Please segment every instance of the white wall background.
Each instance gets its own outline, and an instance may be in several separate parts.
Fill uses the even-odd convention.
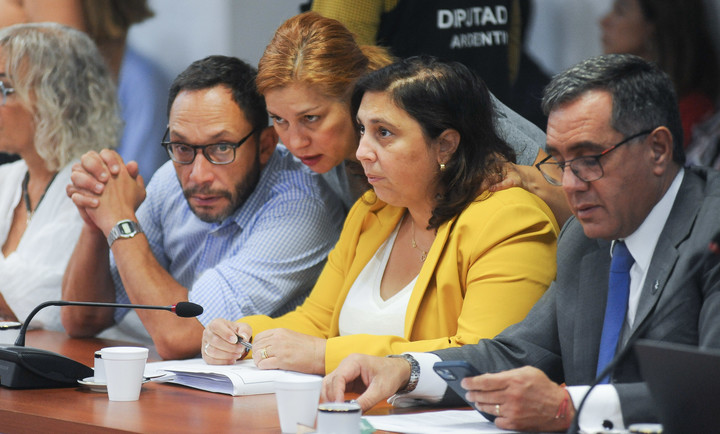
[[[193,61],[212,54],[234,55],[256,66],[275,30],[283,21],[299,12],[299,6],[304,0],[150,0],[149,4],[155,12],[155,17],[130,29],[129,43],[141,52],[156,60],[172,79]]]
[[[564,70],[582,60],[602,53],[601,36],[599,21],[610,9],[613,0],[533,0],[533,15],[528,30],[526,50],[547,73],[553,75]]]
[[[528,32],[527,50],[543,69],[550,74],[556,74],[582,60],[602,53],[600,28],[599,21],[612,7],[613,0],[533,0],[533,15]],[[720,55],[720,0],[705,0],[709,32]]]

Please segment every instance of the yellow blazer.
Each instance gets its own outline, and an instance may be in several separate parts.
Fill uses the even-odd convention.
[[[285,328],[326,339],[325,368],[329,373],[349,354],[357,352],[381,356],[409,351],[422,352],[475,343],[482,338],[491,338],[510,325],[522,320],[554,279],[556,270],[556,240],[559,229],[551,211],[540,198],[518,187],[489,194],[481,195],[458,216],[441,226],[422,267],[408,303],[403,336],[381,336],[361,334],[338,336],[339,315],[345,299],[355,279],[399,223],[407,209],[387,205],[369,192],[355,204],[348,215],[338,242],[329,255],[326,265],[311,293],[300,307],[278,318],[256,315],[237,320],[251,325],[254,333],[273,328]]]

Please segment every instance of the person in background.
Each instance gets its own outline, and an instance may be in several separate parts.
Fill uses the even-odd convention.
[[[277,30],[259,62],[257,84],[259,92],[265,96],[270,117],[283,144],[310,169],[321,174],[349,209],[368,186],[355,154],[358,146],[358,138],[350,112],[350,97],[353,86],[360,77],[392,62],[387,52],[376,46],[358,46],[354,36],[338,21],[310,11],[288,19]],[[545,139],[543,132],[505,106],[491,95],[491,105],[495,108],[496,126],[499,136],[513,148],[517,158],[515,164],[510,163],[505,166],[506,178],[491,190],[513,186],[520,186],[536,194],[548,203],[560,225],[571,215],[568,206],[559,188],[548,185],[531,165],[548,156],[542,149]]]
[[[586,60],[553,78],[545,92],[543,107],[548,116],[548,150],[552,158],[538,165],[548,181],[562,186],[575,216],[565,225],[558,241],[557,278],[524,320],[491,339],[482,339],[476,344],[429,353],[406,354],[418,363],[353,354],[324,380],[323,400],[344,400],[345,389],[365,392],[357,399],[364,410],[397,392],[411,391],[403,398],[421,398],[447,405],[458,398],[433,371],[432,365],[439,360],[465,360],[485,374],[463,379],[462,386],[477,409],[497,416],[494,423],[503,429],[547,432],[567,430],[588,387],[608,365],[613,356],[632,339],[640,338],[693,345],[705,348],[720,348],[720,264],[715,258],[698,264],[718,230],[720,209],[720,173],[704,168],[683,168],[682,127],[671,80],[656,66],[634,55],[606,55]],[[611,429],[620,430],[634,423],[655,422],[657,417],[647,385],[642,381],[636,357],[629,352],[589,395],[579,419],[582,432],[600,432]]]
[[[356,118],[360,134],[356,155],[372,188],[352,207],[338,242],[308,299],[294,311],[275,319],[264,316],[243,317],[235,323],[221,318],[210,323],[203,334],[203,358],[210,364],[231,364],[244,355],[243,347],[236,344],[238,337],[253,341],[253,358],[260,369],[283,369],[318,374],[330,373],[344,357],[356,351],[378,355],[446,348],[475,343],[479,338],[495,336],[504,327],[522,320],[555,276],[555,253],[558,228],[551,211],[541,199],[518,187],[491,193],[482,187],[500,180],[504,161],[514,161],[513,151],[495,132],[492,106],[487,89],[472,71],[460,63],[445,63],[426,57],[407,59],[359,78],[351,99],[351,118]]]
[[[92,40],[80,31],[56,24],[19,24],[0,29],[0,151],[18,155],[20,160],[0,166],[0,283],[0,317],[6,320],[24,320],[33,308],[44,301],[60,299],[62,277],[82,226],[82,220],[71,200],[65,194],[65,186],[70,181],[71,167],[86,151],[117,146],[121,125],[112,77]],[[32,325],[62,331],[59,308],[43,309],[35,318]]]
[[[43,22],[50,21],[59,22],[74,27],[81,24],[77,19],[77,15],[74,9],[77,5],[77,0],[8,0],[0,0],[0,29],[15,24],[30,22]],[[0,164],[17,160],[20,158],[18,155],[0,151]]]
[[[158,167],[168,160],[164,149],[153,146],[162,135],[166,121],[165,98],[170,83],[164,72],[150,59],[144,56],[127,44],[127,35],[130,27],[154,16],[145,0],[0,0],[0,28],[11,24],[27,22],[57,22],[82,30],[91,36],[108,65],[118,88],[118,96],[124,127],[118,151],[125,161],[142,161],[139,170],[146,183]],[[1,160],[12,160],[13,156],[6,154]]]
[[[141,177],[137,177],[137,163],[125,164],[116,152],[87,153],[73,169],[72,182],[66,189],[86,221],[63,280],[63,299],[71,300],[170,305],[186,300],[202,305],[204,312],[196,318],[180,318],[161,311],[136,311],[142,323],[127,322],[127,309],[73,307],[62,310],[62,321],[70,336],[90,337],[116,324],[133,340],[151,338],[160,356],[168,360],[197,356],[204,325],[218,317],[239,317],[252,314],[280,315],[294,308],[304,299],[320,273],[328,253],[337,240],[343,218],[340,204],[283,147],[276,147],[277,136],[269,125],[264,100],[254,89],[255,69],[235,57],[211,56],[193,63],[173,81],[168,98],[169,121],[162,143],[172,161],[162,165],[145,190]]]
[[[0,28],[6,27],[14,24],[38,22],[58,22],[76,28],[82,25],[82,16],[80,7],[80,3],[76,0],[0,0]]]
[[[654,62],[671,77],[677,94],[684,134],[683,144],[687,148],[691,141],[693,128],[714,113],[720,87],[720,67],[706,23],[707,17],[702,0],[689,0],[680,2],[672,0],[615,0],[611,11],[601,19],[603,49],[605,53],[623,53],[634,54]]]
[[[121,109],[121,115],[125,124],[120,144],[117,150],[124,161],[137,161],[139,172],[147,183],[158,168],[168,160],[168,156],[161,147],[156,146],[157,140],[162,136],[167,119],[165,98],[171,81],[162,69],[151,59],[139,52],[127,42],[128,33],[131,27],[153,17],[153,11],[149,8],[147,0],[80,0],[84,18],[85,30],[95,41],[109,65],[118,85],[118,98]]]
[[[492,94],[524,118],[531,121],[540,128],[545,129],[546,118],[540,109],[542,89],[550,79],[525,52],[524,48],[528,24],[533,4],[528,0],[456,0],[451,2],[436,0],[363,0],[351,2],[336,0],[313,0],[310,8],[326,17],[337,19],[356,35],[360,43],[387,47],[393,55],[401,58],[417,55],[432,55],[450,61],[460,61],[478,73],[485,82]]]

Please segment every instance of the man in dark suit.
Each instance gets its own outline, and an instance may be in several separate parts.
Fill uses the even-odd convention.
[[[431,367],[438,360],[466,360],[486,374],[464,379],[462,385],[479,410],[495,415],[498,428],[555,432],[567,429],[588,386],[617,351],[635,337],[720,348],[720,266],[717,260],[699,261],[720,225],[720,175],[714,171],[683,167],[682,131],[671,81],[656,67],[633,55],[610,55],[589,59],[555,77],[546,89],[542,107],[549,114],[547,136],[549,159],[538,165],[548,181],[562,186],[573,214],[559,237],[557,278],[523,322],[510,327],[495,338],[458,348],[386,359],[352,355],[324,380],[323,397],[329,400],[341,399],[346,387],[365,391],[358,400],[364,409],[393,394],[447,403],[454,397]],[[657,420],[647,387],[642,381],[636,358],[631,354],[612,371],[606,383],[592,390],[580,417],[580,427],[592,431]],[[623,258],[630,258],[624,271],[616,268]]]

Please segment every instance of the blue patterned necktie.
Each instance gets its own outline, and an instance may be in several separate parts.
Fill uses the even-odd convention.
[[[614,245],[610,269],[608,295],[598,359],[596,375],[598,376],[614,356],[617,346],[620,333],[625,320],[628,304],[630,278],[629,271],[635,261],[623,241],[617,241]],[[608,375],[599,383],[608,383],[609,379]]]

